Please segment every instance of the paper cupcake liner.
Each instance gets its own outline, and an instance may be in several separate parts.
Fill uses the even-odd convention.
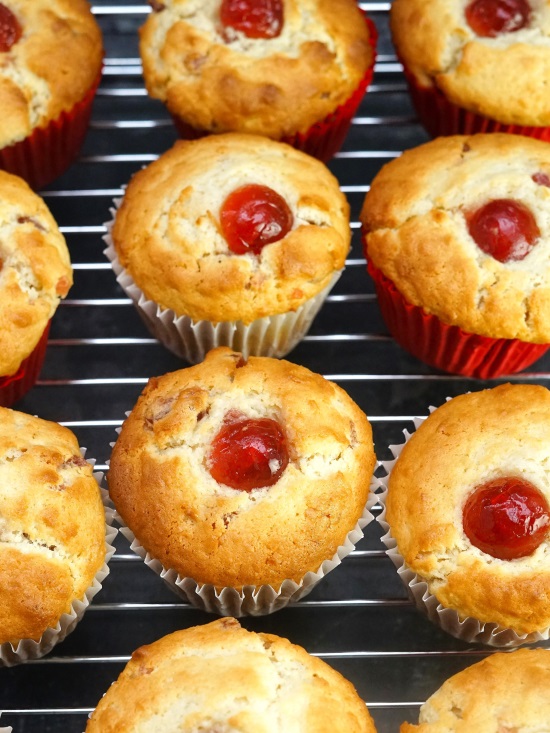
[[[97,573],[89,587],[82,598],[73,602],[70,611],[62,615],[55,627],[48,628],[43,634],[40,640],[22,639],[14,647],[9,641],[0,645],[0,666],[10,667],[28,660],[40,658],[50,652],[54,646],[63,641],[74,629],[97,593],[101,590],[103,581],[109,573],[109,568],[108,564],[115,551],[113,543],[118,531],[113,525],[115,514],[107,491],[101,487],[104,472],[94,472],[94,477],[100,489],[105,512],[106,529],[105,544],[106,554],[104,563]],[[85,457],[86,448],[81,448],[82,457]],[[89,463],[93,466],[96,459],[88,459]]]
[[[19,176],[28,182],[33,189],[40,189],[60,176],[76,158],[84,141],[89,124],[94,98],[101,79],[101,72],[92,86],[81,101],[75,104],[70,110],[62,112],[58,117],[45,126],[36,128],[29,136],[14,144],[0,149],[0,168]]]
[[[208,351],[218,346],[227,346],[242,353],[245,359],[251,356],[264,356],[280,358],[286,355],[303,339],[329,293],[339,279],[341,272],[336,272],[327,286],[315,296],[309,299],[295,311],[260,318],[247,325],[240,321],[230,321],[215,323],[206,320],[194,321],[186,316],[178,316],[172,309],[164,309],[146,297],[119,261],[110,234],[113,222],[106,223],[108,233],[104,237],[107,247],[104,252],[111,263],[120,285],[133,302],[144,323],[152,335],[178,356],[193,364],[203,361]]]
[[[425,363],[447,372],[486,380],[521,371],[540,358],[548,349],[550,345],[525,342],[517,339],[492,338],[465,332],[459,327],[445,324],[436,316],[425,312],[422,308],[408,303],[391,280],[369,261],[368,271],[374,282],[380,311],[391,334],[398,344]]]
[[[358,86],[347,100],[333,111],[327,117],[311,126],[307,131],[284,137],[280,141],[288,144],[322,161],[326,162],[340,150],[352,122],[353,117],[373,78],[378,33],[375,24],[364,14],[364,20],[368,27],[370,41],[373,52],[372,64],[366,71]],[[196,139],[212,133],[211,131],[193,127],[175,114],[171,113],[176,128],[180,137],[187,140]]]
[[[48,323],[36,347],[27,358],[22,361],[18,369],[13,375],[0,377],[0,406],[9,407],[22,397],[33,387],[37,380],[41,370],[45,356],[49,331],[51,322]]]
[[[401,444],[388,446],[394,459],[380,462],[386,474],[378,480],[380,492],[377,497],[382,510],[377,519],[385,533],[381,538],[386,548],[386,553],[393,563],[416,608],[426,615],[430,621],[459,640],[470,643],[478,643],[500,648],[511,648],[550,639],[550,628],[527,634],[520,635],[512,629],[493,623],[484,623],[472,617],[461,618],[455,610],[443,606],[429,590],[427,582],[407,565],[397,546],[397,542],[391,533],[391,529],[386,519],[386,500],[388,492],[388,481],[392,470],[404,447],[412,435],[408,430],[403,430],[405,441]],[[416,431],[427,417],[417,417],[412,420]],[[437,409],[433,406],[429,406],[430,413]]]

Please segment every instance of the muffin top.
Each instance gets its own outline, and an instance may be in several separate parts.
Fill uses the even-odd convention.
[[[496,653],[450,677],[428,700],[420,710],[419,725],[403,724],[400,729],[401,733],[493,733],[539,731],[547,731],[550,718],[550,697],[548,693],[550,682],[550,651],[545,649],[522,649],[509,653]]]
[[[66,243],[44,201],[19,177],[0,171],[0,376],[10,375],[17,371],[21,362],[32,352],[56,309],[60,299],[66,295],[72,283],[72,271]]]
[[[363,412],[340,387],[300,366],[263,356],[244,360],[240,354],[222,346],[210,352],[203,363],[150,380],[124,425],[112,453],[108,479],[110,494],[122,518],[148,552],[167,568],[174,569],[182,576],[219,587],[269,584],[278,588],[286,578],[299,582],[308,571],[317,571],[324,560],[332,558],[365,509],[375,459],[371,428]],[[256,450],[267,457],[261,483],[253,469],[249,476],[242,468]],[[242,430],[252,430],[253,443],[242,447]]]
[[[2,407],[0,411],[0,555],[0,643],[9,642],[15,645],[19,639],[39,639],[47,627],[55,627],[62,614],[69,612],[73,602],[81,598],[103,564],[105,556],[105,515],[99,489],[90,465],[82,458],[76,437],[70,430],[55,423]]]
[[[550,539],[548,510],[538,514],[534,507],[550,502],[550,475],[548,470],[550,437],[550,392],[542,386],[506,384],[484,391],[458,396],[437,409],[423,422],[404,447],[389,476],[386,517],[400,553],[409,567],[428,583],[430,592],[446,607],[455,609],[461,617],[473,617],[482,622],[494,622],[522,634],[543,630],[550,626]],[[500,479],[515,479],[515,496],[502,486],[492,514],[480,500],[480,489]]]
[[[350,682],[324,662],[284,638],[273,635],[245,631],[234,618],[226,618],[204,625],[175,632],[135,651],[125,669],[100,701],[86,728],[87,733],[135,733],[146,730],[150,733],[193,733],[197,731],[218,731],[226,733],[363,733],[375,733],[375,727],[365,705]]]
[[[229,133],[185,142],[180,140],[167,152],[132,178],[116,217],[112,233],[113,242],[120,261],[146,296],[162,307],[197,320],[224,321],[241,320],[247,324],[260,317],[293,311],[328,285],[336,272],[343,268],[350,244],[349,207],[336,179],[324,164],[288,145],[257,136]],[[269,188],[284,201],[289,210],[291,227],[283,237],[266,244],[258,253],[249,248],[240,255],[231,250],[221,223],[222,209],[232,193],[251,185]]]
[[[0,39],[0,107],[2,111],[2,121],[0,125],[0,147],[7,146],[28,136],[34,128],[43,126],[82,99],[98,77],[101,71],[103,53],[101,32],[85,0],[3,0],[0,4],[0,15],[15,29],[15,35]]]
[[[447,324],[459,326],[468,332],[496,338],[517,338],[527,342],[546,343],[550,341],[550,147],[547,143],[521,136],[494,133],[439,138],[408,151],[383,167],[375,178],[363,204],[361,219],[364,228],[366,255],[394,284],[408,302],[421,307]]]
[[[393,40],[400,58],[422,87],[438,87],[450,101],[469,110],[508,124],[543,126],[550,125],[550,107],[547,90],[550,83],[550,2],[546,0],[515,0],[506,4],[510,9],[510,17],[504,22],[481,23],[475,18],[484,15],[490,19],[491,14],[478,7],[490,5],[486,0],[430,0],[395,0],[391,5],[390,22]]]
[[[151,95],[162,100],[171,112],[195,127],[213,132],[236,131],[259,134],[278,139],[305,131],[333,111],[350,97],[373,62],[374,50],[368,27],[354,0],[283,0],[283,18],[279,35],[268,38],[250,38],[242,31],[223,25],[220,16],[220,0],[165,0],[152,4],[155,10],[147,19],[140,33],[140,49],[146,86]]]

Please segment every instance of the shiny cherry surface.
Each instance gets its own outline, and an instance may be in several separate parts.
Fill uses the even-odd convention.
[[[232,192],[223,202],[220,212],[220,219],[222,231],[231,251],[236,254],[244,254],[248,252],[259,254],[265,245],[275,242],[286,236],[293,224],[293,216],[287,203],[279,194],[269,187],[257,184],[250,184],[241,187]]]
[[[531,10],[529,3],[525,0],[474,0],[465,8],[466,19],[471,28],[480,37],[494,37],[504,33],[509,33],[517,31],[525,27],[529,22]]]
[[[502,263],[514,260],[521,260],[529,253],[536,241],[541,235],[532,212],[523,203],[510,199],[496,199],[489,202],[475,211],[466,215],[467,223],[470,234],[480,249]]]
[[[276,483],[288,464],[289,458],[286,437],[282,428],[275,420],[268,418],[241,418],[239,419],[226,421],[213,440],[209,460],[209,472],[215,480],[234,489],[249,492],[253,490],[270,486]]]
[[[9,51],[14,44],[18,41],[22,33],[22,29],[16,17],[9,8],[0,3],[0,52],[4,52]]]
[[[486,483],[477,487],[468,498],[463,510],[463,528],[471,543],[484,552],[496,558],[507,560],[524,557],[533,553],[547,535],[550,523],[550,509],[547,501],[540,491],[531,483],[518,477],[503,477]]]
[[[243,33],[249,38],[262,38],[267,39],[277,37],[281,32],[283,24],[283,0],[222,0],[220,11],[220,18],[223,26],[232,28]]]

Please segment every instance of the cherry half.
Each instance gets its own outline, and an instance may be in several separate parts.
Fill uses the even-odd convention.
[[[550,177],[545,173],[540,171],[532,175],[532,180],[537,184],[542,186],[549,187],[550,185]]]
[[[242,418],[226,421],[212,442],[209,458],[209,470],[212,477],[217,481],[234,489],[249,492],[253,490],[270,486],[276,483],[288,464],[289,460],[286,436],[278,422],[269,418]]]
[[[470,542],[480,550],[498,559],[509,560],[531,555],[546,537],[550,523],[550,508],[546,499],[534,485],[523,479],[515,477],[502,477],[488,482],[475,488],[466,501],[463,511],[463,528]]]
[[[19,40],[22,34],[22,29],[16,17],[9,8],[0,3],[0,52],[4,52],[9,51],[14,44]]]
[[[531,10],[529,3],[525,0],[474,0],[465,9],[466,19],[471,28],[480,37],[495,37],[501,34],[515,32],[525,27],[529,22]]]
[[[223,202],[220,212],[220,221],[223,234],[227,241],[230,250],[236,254],[244,254],[248,252],[259,254],[265,245],[282,239],[291,229],[293,222],[293,216],[287,203],[279,194],[269,187],[257,184],[249,184],[234,190]]]
[[[529,253],[536,241],[540,236],[540,231],[532,213],[523,203],[510,199],[496,199],[489,202],[477,210],[466,215],[467,223],[470,234],[480,249],[500,262],[507,262],[513,260],[521,260]]]
[[[221,23],[225,28],[229,27],[241,32],[249,38],[274,38],[281,34],[283,23],[283,0],[222,0],[220,10]]]

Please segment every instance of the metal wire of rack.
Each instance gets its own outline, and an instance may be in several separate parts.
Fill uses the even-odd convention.
[[[130,175],[171,146],[177,137],[171,121],[161,104],[149,99],[143,86],[136,34],[150,8],[123,0],[94,0],[93,10],[103,30],[106,49],[104,75],[94,107],[93,121],[80,159],[70,170],[42,193],[66,237],[75,270],[75,285],[53,320],[45,365],[38,384],[15,408],[70,426],[99,467],[105,471],[115,430],[149,378],[185,365],[148,334],[104,257],[102,236],[113,197],[119,196]],[[352,212],[353,246],[345,272],[314,323],[310,333],[288,358],[339,383],[367,413],[373,426],[378,458],[389,459],[388,445],[399,442],[413,416],[426,414],[429,405],[443,404],[445,398],[502,381],[536,382],[550,387],[550,355],[542,359],[528,372],[487,383],[438,373],[407,354],[392,341],[380,317],[360,245],[358,215],[370,182],[383,163],[428,139],[413,114],[401,68],[392,47],[387,23],[390,2],[360,2],[379,30],[378,58],[373,82],[357,114],[342,150],[329,164],[349,200]],[[440,631],[414,609],[382,547],[378,525],[373,521],[356,550],[304,600],[271,616],[241,620],[245,628],[282,635],[324,659],[351,680],[367,703],[380,733],[396,733],[402,720],[416,721],[420,704],[448,677],[489,653],[490,649],[466,645]],[[15,733],[83,733],[88,714],[122,669],[134,649],[176,629],[210,621],[214,618],[182,602],[131,552],[125,540],[119,536],[109,578],[74,632],[45,658],[0,671],[1,725],[12,725]]]

